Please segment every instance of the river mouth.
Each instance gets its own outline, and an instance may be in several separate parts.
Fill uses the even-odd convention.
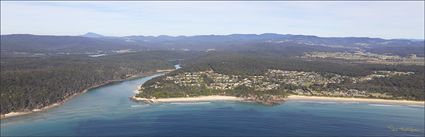
[[[2,117],[1,117],[3,121],[9,121],[4,119],[10,119],[14,117],[22,117],[26,115],[37,113],[39,113],[61,106],[76,96],[78,96],[85,93],[89,91],[96,91],[97,88],[101,88],[114,85],[114,84],[118,84],[124,82],[138,81],[138,79],[141,79],[140,83],[142,84],[147,81],[153,78],[164,75],[166,73],[157,71],[157,73],[151,72],[140,74],[138,74],[128,78],[120,80],[111,80],[102,84],[98,85],[95,85],[81,92],[82,93],[75,94],[65,99],[64,101],[52,104],[44,107],[40,109],[35,109],[30,111],[16,112],[12,112],[8,114],[5,115],[7,116],[2,115]],[[177,65],[174,65],[175,70],[176,70],[181,68],[180,64],[175,64]],[[129,93],[127,92],[123,93],[119,95],[125,95]],[[137,88],[133,90],[135,92],[139,89]],[[135,86],[140,88],[140,85]],[[135,95],[128,95],[129,97]]]
[[[1,120],[1,136],[32,136],[36,135],[45,136],[100,136],[104,135],[123,136],[197,136],[201,135],[216,136],[224,135],[245,136],[288,136],[307,135],[315,136],[360,135],[370,134],[386,136],[393,135],[405,136],[410,135],[424,135],[424,108],[401,106],[379,106],[362,103],[352,103],[348,104],[334,103],[301,102],[291,101],[271,107],[257,104],[228,101],[210,101],[183,103],[162,103],[153,105],[133,102],[127,98],[134,95],[134,90],[144,82],[163,74],[158,74],[150,76],[107,85],[91,90],[72,99],[57,107],[42,112]],[[400,129],[411,129],[412,132],[392,131],[386,127],[390,126]]]

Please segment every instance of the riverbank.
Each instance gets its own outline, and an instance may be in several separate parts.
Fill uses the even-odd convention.
[[[295,95],[291,95],[287,97],[286,101],[323,101],[342,102],[358,102],[369,103],[386,104],[405,105],[417,105],[424,106],[425,104],[425,102],[424,101],[420,101],[402,100],[395,100],[383,99],[363,98],[358,98],[338,97],[333,97],[313,96],[305,96]]]
[[[92,89],[111,84],[128,80],[131,80],[156,74],[159,72],[155,71],[150,71],[148,72],[147,72],[135,74],[123,79],[113,80],[109,80],[102,83],[91,86],[88,88],[87,88],[80,92],[72,94],[72,95],[65,97],[65,99],[63,100],[44,107],[27,111],[24,111],[12,112],[2,115],[0,115],[0,119],[3,119],[18,116],[29,114],[36,112],[39,112],[47,110],[54,107],[59,106],[64,103],[70,99],[71,99],[74,97],[84,93]]]

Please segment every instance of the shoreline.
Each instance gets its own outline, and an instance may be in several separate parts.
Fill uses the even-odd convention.
[[[140,98],[133,96],[129,98],[133,100],[136,101],[141,101],[151,103],[161,103],[180,102],[191,102],[210,101],[243,101],[246,99],[233,96],[226,96],[218,95],[214,95],[212,96],[206,96],[188,97],[170,98],[157,98],[159,99],[153,98],[155,99]]]
[[[323,101],[342,102],[354,102],[369,103],[386,104],[405,105],[419,105],[424,106],[425,104],[425,102],[423,101],[403,100],[397,100],[385,99],[365,98],[359,98],[339,97],[335,97],[315,96],[307,96],[295,95],[291,95],[286,98],[286,101]]]
[[[286,98],[285,98],[283,102],[290,101],[318,101],[339,102],[349,102],[370,103],[385,104],[406,105],[417,105],[424,106],[425,102],[423,101],[400,100],[379,99],[369,98],[353,98],[335,97],[313,96],[305,96],[295,95],[291,95]],[[158,98],[160,99],[154,98],[155,99],[139,98],[134,96],[130,97],[130,99],[137,102],[154,103],[161,103],[182,102],[191,102],[212,101],[234,101],[249,102],[253,102],[244,98],[243,98],[232,96],[226,96],[214,95],[212,96],[207,96],[189,97],[167,98]]]
[[[18,116],[29,114],[36,112],[39,112],[47,110],[61,105],[70,99],[71,99],[76,96],[83,94],[90,90],[94,89],[111,84],[128,80],[131,80],[139,78],[149,76],[149,75],[160,74],[156,71],[149,71],[147,72],[135,74],[126,78],[117,80],[109,80],[102,83],[91,86],[87,88],[80,92],[75,93],[67,97],[66,96],[64,100],[48,105],[41,108],[26,111],[22,111],[12,112],[6,114],[0,115],[0,119],[4,119],[13,117]]]

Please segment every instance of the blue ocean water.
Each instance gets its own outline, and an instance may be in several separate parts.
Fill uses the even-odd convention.
[[[1,121],[1,136],[89,136],[101,136],[105,135],[112,136],[424,136],[424,107],[418,106],[384,105],[351,102],[351,103],[300,101],[291,101],[275,106],[266,106],[257,104],[236,102],[205,102],[149,104],[132,102],[128,97],[134,95],[134,91],[138,85],[155,76],[147,77],[109,85],[91,90],[68,101],[62,105],[45,111],[17,117],[8,118]],[[409,129],[415,129],[410,131],[399,130],[400,128]]]

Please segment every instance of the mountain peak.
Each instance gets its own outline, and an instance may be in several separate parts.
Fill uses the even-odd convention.
[[[97,38],[104,37],[104,36],[96,33],[90,32],[87,33],[81,36],[86,37]]]

